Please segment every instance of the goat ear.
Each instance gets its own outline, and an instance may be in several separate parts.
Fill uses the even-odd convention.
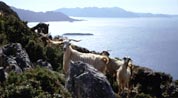
[[[110,63],[109,62],[109,58],[107,57],[102,57],[103,58],[101,60],[106,64]]]
[[[126,59],[127,61],[127,57],[123,57],[124,62]]]

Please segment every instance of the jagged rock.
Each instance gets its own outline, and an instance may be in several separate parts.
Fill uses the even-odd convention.
[[[48,62],[41,59],[39,59],[38,61],[37,59],[37,64],[41,66],[41,67],[45,67],[51,70],[53,70],[52,67],[52,65]]]
[[[11,43],[13,44],[9,44],[2,47],[2,49],[1,48],[0,50],[2,50],[2,52],[0,55],[1,56],[0,58],[2,58],[2,62],[3,62],[1,66],[6,66],[4,67],[10,68],[7,66],[11,66],[13,70],[18,72],[18,73],[22,71],[20,70],[24,70],[27,69],[32,68],[32,64],[27,53],[26,52],[22,47],[23,46],[19,43]]]
[[[114,92],[113,91],[110,85],[110,84],[104,75],[98,71],[93,67],[92,66],[81,62],[77,62],[73,63],[71,61],[70,66],[69,73],[67,79],[66,85],[67,89],[71,92],[73,98],[115,98]]]
[[[17,73],[22,73],[23,72],[21,68],[17,65],[16,64],[12,64],[6,67],[6,69],[7,72],[13,71]]]

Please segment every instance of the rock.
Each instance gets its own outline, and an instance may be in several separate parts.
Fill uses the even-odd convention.
[[[37,59],[37,64],[41,66],[42,67],[49,68],[47,69],[53,70],[52,67],[52,65],[48,62],[41,59],[39,59],[38,61]]]
[[[6,57],[5,64],[9,65],[7,66],[6,67],[7,72],[13,71],[17,73],[22,73],[22,70],[18,65],[16,61],[15,59],[14,61],[14,58],[10,56],[11,57]]]
[[[90,36],[95,34],[89,33],[64,33],[63,35],[76,36]]]
[[[98,71],[92,66],[85,63],[79,62],[72,63],[71,61],[70,66],[69,73],[67,79],[66,86],[69,91],[70,92],[71,92],[73,98],[115,98],[114,92],[113,91],[110,85],[110,84],[106,78],[102,73]]]
[[[20,69],[23,70],[29,69],[32,68],[32,64],[26,51],[23,49],[21,44],[19,43],[12,43],[7,45],[6,45],[2,47],[2,53],[0,54],[2,61],[3,62],[1,66],[7,66],[5,67],[9,66],[13,67],[14,71],[21,72]]]
[[[85,53],[90,53],[92,52],[88,50],[88,49],[77,46],[76,45],[72,45],[72,48],[80,52]]]

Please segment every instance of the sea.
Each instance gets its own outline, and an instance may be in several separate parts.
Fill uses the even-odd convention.
[[[72,44],[78,45],[87,49],[99,52],[105,51],[109,51],[111,57],[116,58],[114,57],[122,58],[128,56],[132,58],[134,64],[150,68],[156,71],[164,72],[170,74],[174,80],[178,80],[178,17],[172,17],[140,18],[101,18],[81,17],[74,17],[72,18],[84,20],[83,21],[67,22],[62,22],[56,21],[50,22],[46,22],[49,26],[49,31],[52,36],[60,35],[66,37],[73,39],[78,39],[82,41],[78,42],[72,42]],[[62,35],[66,33],[90,33],[94,35]],[[27,24],[32,27],[39,23],[36,22],[31,22]]]

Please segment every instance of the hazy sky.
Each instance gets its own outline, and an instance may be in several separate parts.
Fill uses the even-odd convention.
[[[3,1],[9,5],[18,8],[20,8],[35,11],[47,11],[56,10],[56,9],[65,7],[66,8],[83,7],[119,7],[129,11],[140,12],[160,13],[165,14],[178,14],[178,0],[0,0]]]

